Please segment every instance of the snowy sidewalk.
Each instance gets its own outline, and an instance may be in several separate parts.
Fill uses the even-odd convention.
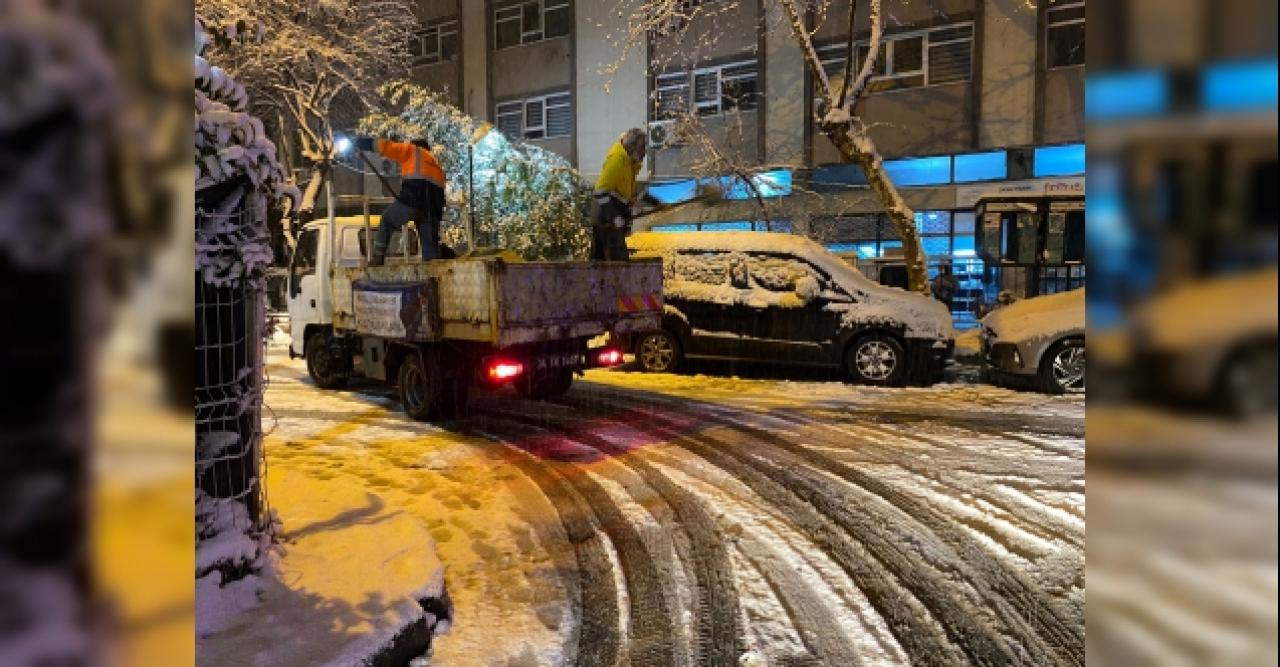
[[[218,628],[212,635],[197,638],[197,662],[201,665],[379,665],[402,664],[425,651],[433,633],[447,629],[448,601],[444,592],[443,573],[430,533],[420,521],[358,485],[326,480],[288,469],[269,471],[268,484],[269,501],[283,523],[283,553],[272,553],[271,566],[262,574],[256,605],[251,591],[243,602],[230,595],[197,595],[199,626]]]

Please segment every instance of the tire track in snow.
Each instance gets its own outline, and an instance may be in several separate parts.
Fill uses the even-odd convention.
[[[881,532],[871,517],[850,512],[845,508],[856,504],[856,499],[849,503],[831,503],[830,486],[797,469],[794,464],[800,461],[875,494],[906,513],[963,558],[966,567],[951,572],[973,585],[994,609],[1000,629],[989,628],[970,619],[954,599],[922,589],[917,592],[974,661],[1014,659],[1038,663],[1082,664],[1083,660],[1083,637],[1017,573],[1007,568],[953,522],[929,506],[868,475],[830,461],[801,446],[736,420],[706,415],[706,420],[745,434],[757,442],[765,442],[797,458],[779,461],[761,455],[759,448],[752,447],[758,466],[765,466],[779,479],[789,480],[787,486],[869,544],[888,568],[895,569],[899,578],[917,579],[932,565],[894,547],[896,540],[918,540],[925,535],[900,521],[895,523],[897,535]],[[633,411],[636,423],[650,424],[666,421],[656,414]],[[647,396],[639,400],[663,408],[668,401]],[[721,443],[727,451],[733,451],[733,443]],[[946,576],[940,573],[939,585],[945,585]],[[684,400],[679,406],[687,409],[689,403]],[[1011,644],[1005,636],[1016,638]],[[922,569],[908,572],[908,567]]]
[[[859,432],[862,428],[849,424],[836,425],[807,419],[801,416],[784,413],[773,413],[768,415],[749,415],[741,418],[760,421],[771,419],[783,422],[792,428],[807,428],[804,445],[811,450],[822,448],[830,452],[833,459],[842,460],[846,458],[842,452],[860,457],[870,457],[873,463],[895,465],[927,482],[941,484],[953,490],[956,496],[971,495],[1009,515],[1032,520],[1014,528],[1040,540],[1056,540],[1075,550],[1082,550],[1084,546],[1084,532],[1077,529],[1078,523],[1064,520],[1061,514],[1048,511],[1043,506],[1030,506],[999,490],[999,484],[991,481],[990,476],[963,466],[973,465],[975,456],[984,456],[980,451],[968,450],[966,455],[948,453],[931,455],[928,465],[922,465],[913,458],[901,456],[897,447],[887,441],[888,436],[935,445],[935,439],[908,433],[893,433],[874,427],[864,429],[887,436],[885,441],[869,437]],[[1000,541],[1004,547],[1016,552],[1019,548],[984,528],[983,532]],[[1003,461],[990,464],[1005,471],[1010,463]],[[867,446],[857,449],[849,446],[849,438],[856,438],[855,444]],[[955,478],[956,473],[964,473],[969,479],[962,481]]]
[[[593,667],[618,664],[621,653],[622,636],[617,591],[609,552],[594,524],[592,510],[580,500],[561,476],[523,451],[510,451],[506,458],[536,484],[557,512],[576,557],[579,580],[579,625],[574,665],[581,667]],[[478,428],[474,433],[484,437],[493,437]]]
[[[839,564],[868,598],[913,663],[927,665],[950,665],[966,661],[962,646],[969,648],[984,664],[993,654],[998,662],[1014,659],[1000,648],[993,630],[983,628],[943,590],[951,587],[944,578],[897,545],[850,531],[830,516],[843,514],[843,510],[818,498],[827,491],[789,479],[789,472],[735,452],[734,444],[691,434],[655,414],[631,412],[644,430],[667,439],[669,443],[688,450],[734,476],[789,517],[798,530]],[[872,541],[881,553],[873,556],[863,544]],[[579,407],[593,412],[599,408],[598,395],[592,397],[598,405]],[[617,406],[617,413],[631,411],[627,406]],[[878,560],[888,567],[867,567]],[[948,637],[948,631],[959,640],[954,644]]]
[[[553,416],[545,413],[534,415],[523,414],[516,406],[504,406],[502,411],[483,411],[483,415],[490,419],[516,424],[521,428],[536,428],[595,449],[635,472],[671,509],[678,521],[672,528],[683,531],[688,539],[691,562],[695,580],[695,652],[691,659],[693,664],[735,664],[745,648],[740,620],[738,600],[726,546],[717,525],[694,495],[677,486],[648,463],[635,457],[623,457],[626,448],[581,427],[580,419]],[[626,424],[612,424],[616,426],[631,427]]]
[[[629,627],[626,651],[629,664],[638,667],[666,667],[674,663],[675,634],[670,606],[664,592],[664,582],[654,561],[636,529],[599,484],[582,470],[565,472],[561,477],[587,501],[600,529],[609,539],[617,554],[627,590]],[[527,435],[541,435],[554,432],[536,423],[538,419],[522,419],[510,412],[482,411],[478,413],[488,421],[486,432],[497,436],[504,445],[519,449],[518,445],[507,441],[513,431],[517,437]],[[496,421],[499,431],[493,431]]]

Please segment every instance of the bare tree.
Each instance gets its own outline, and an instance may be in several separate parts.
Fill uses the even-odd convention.
[[[927,272],[924,253],[914,220],[914,212],[905,202],[884,167],[881,156],[855,109],[876,69],[884,27],[881,0],[868,0],[867,55],[854,73],[857,43],[854,18],[858,10],[857,0],[850,0],[847,19],[848,28],[845,75],[835,82],[829,77],[814,46],[813,33],[807,26],[806,15],[811,12],[825,16],[832,8],[833,0],[763,0],[761,8],[765,15],[780,12],[803,56],[814,83],[814,95],[821,100],[817,126],[839,152],[844,161],[858,165],[902,240],[909,287],[913,291],[927,291]],[[694,62],[719,38],[720,31],[697,27],[700,18],[716,19],[730,14],[743,0],[720,0],[714,3],[695,0],[620,0],[619,15],[626,17],[627,25],[617,36],[622,46],[622,58],[652,36],[661,36],[666,42],[684,44],[683,59]],[[662,60],[649,63],[655,74],[661,71],[673,55],[665,52]],[[730,161],[720,166],[730,166],[729,174],[743,171],[739,161]],[[615,64],[605,67],[606,71],[617,71]]]
[[[353,123],[366,111],[379,108],[378,87],[384,82],[406,76],[410,65],[409,43],[416,23],[410,0],[196,0],[197,13],[212,26],[220,26],[210,58],[224,64],[229,73],[245,85],[254,103],[264,117],[281,114],[297,133],[297,148],[312,170],[299,207],[304,215],[313,209],[321,186],[330,175],[335,154],[335,122],[346,119]]]

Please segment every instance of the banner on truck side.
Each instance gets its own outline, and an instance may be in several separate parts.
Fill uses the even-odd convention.
[[[361,334],[372,335],[388,338],[404,338],[408,334],[402,316],[405,292],[399,291],[387,291],[383,292],[356,290],[354,294],[354,304],[356,328]]]

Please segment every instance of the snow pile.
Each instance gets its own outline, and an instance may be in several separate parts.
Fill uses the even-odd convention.
[[[664,295],[668,298],[756,308],[803,308],[820,296],[832,284],[844,290],[855,303],[834,301],[823,306],[826,310],[841,313],[843,326],[881,326],[902,330],[907,337],[946,340],[954,337],[951,316],[943,303],[918,294],[879,285],[815,242],[801,236],[761,232],[692,232],[660,233],[646,232],[630,236],[627,243],[637,257],[661,257],[664,269]]]
[[[4,629],[0,636],[0,665],[15,665],[91,664],[93,650],[102,648],[90,640],[85,631],[84,609],[80,601],[82,593],[77,590],[63,567],[35,567],[12,560],[0,554],[0,599],[4,616]]]
[[[196,54],[194,58],[194,140],[196,173],[195,188],[198,192],[240,180],[243,185],[229,189],[218,202],[205,207],[196,241],[196,266],[205,282],[220,286],[238,283],[242,280],[260,281],[273,256],[266,221],[268,205],[287,197],[296,208],[299,192],[287,182],[285,171],[277,160],[275,145],[267,138],[262,122],[247,112],[248,98],[244,88],[220,68],[209,64],[201,54],[206,43],[202,26],[196,21]]]
[[[263,575],[267,565],[266,555],[270,546],[270,536],[266,533],[252,535],[245,531],[253,523],[243,503],[232,499],[215,499],[197,490],[196,511],[197,541],[195,557],[195,572],[197,583],[196,627],[198,636],[208,636],[224,628],[235,616],[256,606],[265,587]],[[231,438],[214,438],[224,445],[236,441],[234,433]]]
[[[1018,301],[995,311],[983,318],[982,324],[993,331],[1001,341],[1018,342],[1056,337],[1065,333],[1076,332],[1083,334],[1085,326],[1085,287],[1075,290]]]
[[[22,265],[48,265],[74,255],[76,249],[103,238],[112,227],[110,195],[103,186],[107,181],[108,145],[116,133],[119,96],[111,62],[90,26],[73,14],[76,7],[52,8],[59,3],[0,2],[0,56],[4,94],[0,96],[0,160],[4,176],[0,180],[0,250]]]

